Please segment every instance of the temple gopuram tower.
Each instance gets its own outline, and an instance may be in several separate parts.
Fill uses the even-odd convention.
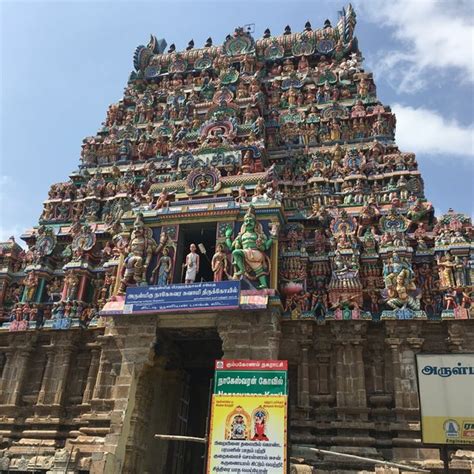
[[[190,43],[184,52],[153,36],[134,52],[133,67],[121,100],[111,105],[97,135],[84,138],[78,166],[64,182],[51,184],[38,225],[24,232],[25,250],[12,239],[0,244],[0,472],[194,474],[202,471],[204,445],[154,440],[155,432],[204,437],[214,359],[285,359],[290,366],[289,455],[324,472],[373,472],[371,465],[310,456],[300,449],[301,444],[380,459],[417,463],[434,473],[443,468],[438,449],[422,446],[415,354],[474,352],[472,223],[469,217],[451,210],[438,218],[424,193],[424,183],[414,154],[396,147],[394,113],[378,99],[373,74],[365,70],[355,34],[356,14],[349,4],[334,25],[328,19],[320,29],[307,22],[302,32],[286,27],[282,36],[267,31],[258,40],[243,28],[237,28],[218,46],[209,38],[203,48]],[[470,472],[469,451],[457,450],[450,463],[459,472]],[[238,287],[238,303],[226,306],[226,289]],[[209,288],[207,299],[199,299],[201,288]],[[294,464],[291,473],[310,472]]]

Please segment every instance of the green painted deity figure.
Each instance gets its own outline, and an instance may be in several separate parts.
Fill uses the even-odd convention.
[[[268,288],[267,276],[269,275],[270,267],[269,259],[265,252],[269,249],[277,236],[276,231],[272,229],[270,238],[264,233],[262,225],[257,221],[254,207],[250,206],[244,217],[244,220],[240,232],[232,242],[232,229],[229,225],[226,230],[226,244],[232,252],[233,265],[235,270],[233,277],[235,279],[245,276],[251,279],[258,279],[258,288],[263,289]]]

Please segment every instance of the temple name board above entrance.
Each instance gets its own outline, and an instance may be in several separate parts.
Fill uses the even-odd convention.
[[[174,311],[217,310],[235,309],[239,307],[240,299],[240,281],[223,281],[219,282],[206,282],[190,284],[179,284],[163,286],[143,286],[128,287],[126,291],[125,301],[123,312],[128,314],[133,313],[151,313],[167,311]]]

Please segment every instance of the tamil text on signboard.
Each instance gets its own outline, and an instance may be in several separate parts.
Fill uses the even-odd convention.
[[[474,354],[418,354],[417,359],[417,365],[422,427],[422,438],[424,443],[441,444],[474,444]]]
[[[269,474],[282,474],[286,472],[286,428],[287,396],[282,396],[214,395],[212,402],[212,412],[210,430],[209,453],[207,473],[243,472],[263,472]]]
[[[249,360],[225,360],[221,361],[216,361],[216,369],[214,383],[214,394],[249,394],[272,395],[287,395],[287,361],[263,360],[247,361]]]
[[[239,307],[240,287],[240,281],[223,281],[221,282],[207,282],[191,284],[182,284],[163,286],[133,287],[127,288],[124,309],[124,313],[141,313],[167,311],[180,310],[178,311],[199,310],[203,310],[207,309],[216,310],[234,309]]]
[[[212,400],[207,469],[207,473],[228,472],[260,472],[270,474],[282,474],[286,472],[287,463],[286,454],[287,432],[287,361],[269,360],[218,360],[216,366],[214,392]]]

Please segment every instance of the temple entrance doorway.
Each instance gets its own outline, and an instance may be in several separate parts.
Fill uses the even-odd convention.
[[[142,441],[136,438],[134,452],[140,451],[144,458],[136,460],[135,471],[150,474],[166,473],[171,474],[198,474],[204,472],[206,457],[206,446],[202,443],[161,440],[153,438],[155,434],[165,434],[190,436],[204,438],[207,432],[209,404],[212,391],[211,385],[214,372],[214,360],[222,358],[222,343],[215,330],[201,329],[197,331],[179,330],[167,330],[156,349],[157,355],[155,369],[145,375],[144,395],[139,395],[140,399],[148,399],[140,410],[142,414],[138,418],[142,418],[146,427]]]
[[[216,228],[217,224],[215,223],[198,223],[181,225],[180,228],[176,260],[177,264],[175,268],[174,283],[183,283],[185,271],[182,266],[185,261],[186,256],[189,252],[190,245],[193,243],[197,246],[197,252],[200,258],[200,267],[195,282],[208,281],[213,281],[213,274],[210,262],[215,251],[216,239]]]

